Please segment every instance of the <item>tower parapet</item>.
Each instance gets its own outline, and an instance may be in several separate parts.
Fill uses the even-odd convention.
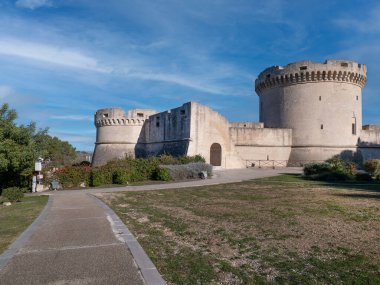
[[[302,61],[288,64],[284,67],[280,66],[273,66],[268,68],[261,72],[255,82],[255,89],[258,94],[264,89],[290,85],[307,83],[328,82],[341,82],[353,84],[363,88],[366,82],[366,74],[367,70],[366,65],[352,61],[338,60],[327,60],[323,64],[310,61]]]
[[[95,114],[95,127],[112,126],[142,126],[147,119],[151,115],[157,112],[153,110],[143,109],[134,109],[129,111],[127,116],[122,109],[116,108],[110,108],[106,109],[102,109],[98,110]]]

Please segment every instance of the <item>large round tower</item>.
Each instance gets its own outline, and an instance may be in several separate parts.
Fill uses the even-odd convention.
[[[260,98],[260,122],[264,123],[264,128],[293,128],[293,146],[289,161],[296,161],[325,160],[336,154],[340,154],[345,151],[355,151],[362,126],[362,89],[366,82],[366,66],[357,62],[338,60],[328,60],[322,64],[309,61],[303,61],[289,64],[285,67],[275,66],[266,69],[260,73],[255,83],[255,89]]]
[[[115,159],[123,158],[127,155],[135,156],[135,147],[140,136],[143,125],[150,115],[157,113],[155,110],[141,109],[134,109],[129,111],[127,116],[123,109],[117,108],[107,108],[105,109],[101,109],[96,112],[94,116],[95,125],[97,130],[95,147],[93,155],[92,164],[94,166],[99,166],[105,164],[109,161]]]

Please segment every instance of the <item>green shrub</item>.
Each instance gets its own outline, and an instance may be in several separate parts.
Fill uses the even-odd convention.
[[[113,183],[116,184],[124,185],[128,184],[131,180],[131,177],[129,172],[123,169],[117,169],[113,174]]]
[[[90,180],[91,168],[87,166],[69,166],[71,167],[66,167],[56,171],[56,177],[59,181],[63,188],[68,188],[79,187],[83,182],[87,187],[90,183]]]
[[[182,156],[178,159],[180,164],[198,163],[205,163],[205,159],[200,155],[197,155],[193,156]]]
[[[178,164],[178,159],[170,155],[164,154],[161,155],[157,157],[159,165],[173,165]]]
[[[172,180],[170,173],[168,169],[163,167],[159,167],[158,169],[157,167],[154,177],[155,180],[165,181],[169,181]]]
[[[380,159],[372,159],[366,161],[363,166],[364,170],[369,173],[372,177],[379,179],[380,179]]]
[[[337,155],[325,161],[328,163],[332,166],[332,170],[335,172],[343,173],[349,176],[351,176],[355,175],[356,171],[356,164],[353,162],[349,160],[346,160],[342,158],[338,155]]]
[[[306,176],[311,176],[316,175],[327,172],[331,172],[332,171],[332,167],[331,164],[327,163],[323,162],[325,163],[314,163],[306,164],[303,169],[305,177]]]
[[[345,160],[338,156],[335,156],[325,162],[321,163],[314,163],[305,165],[304,169],[304,175],[308,178],[315,180],[330,181],[344,181],[353,179],[356,171],[356,166],[352,161]]]
[[[107,185],[112,184],[113,180],[113,172],[103,166],[103,167],[96,168],[92,169],[90,177],[90,185],[94,187],[100,186],[103,185]]]
[[[356,173],[355,178],[358,181],[372,181],[372,176],[368,173]]]
[[[153,158],[145,159],[136,159],[133,166],[135,167],[131,170],[133,170],[131,174],[133,182],[134,181],[143,181],[153,179],[153,176],[156,171],[158,167],[158,161],[157,159],[152,157]]]
[[[20,191],[25,194],[26,193],[27,193],[31,192],[30,188],[26,187],[22,187],[21,186]]]
[[[131,182],[143,181],[147,180],[152,179],[155,172],[158,166],[158,159],[154,157],[147,159],[135,159],[128,157],[124,159],[112,161],[108,163],[102,167],[106,172],[111,172],[113,177],[116,172],[127,172],[129,176]]]
[[[200,155],[192,156],[183,156],[179,158],[164,154],[158,157],[151,157],[147,159],[135,159],[131,157],[126,157],[123,159],[111,161],[106,164],[106,165],[90,170],[88,176],[89,185],[96,187],[97,186],[112,184],[118,184],[125,185],[131,182],[145,181],[154,179],[155,180],[170,181],[172,176],[169,169],[159,166],[171,163],[179,166],[181,165],[186,166],[179,169],[175,170],[173,175],[178,180],[192,178],[197,178],[200,171],[208,171],[211,175],[211,169],[205,168],[204,158]],[[69,170],[64,171],[66,180],[71,181],[75,179],[67,179]]]
[[[10,202],[14,202],[19,201],[24,197],[24,193],[17,187],[11,187],[9,188],[3,189],[2,194],[3,197],[7,198]]]
[[[173,165],[184,164],[195,163],[200,162],[205,163],[205,159],[200,155],[190,156],[186,156],[186,155],[178,157],[171,156],[171,155],[164,154],[157,157],[158,163],[158,164],[163,165]]]

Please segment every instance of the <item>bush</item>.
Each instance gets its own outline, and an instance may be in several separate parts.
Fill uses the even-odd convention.
[[[200,155],[196,155],[194,156],[182,156],[178,159],[180,164],[199,163],[204,163],[206,162],[204,158]]]
[[[133,182],[140,181],[144,181],[152,179],[158,167],[159,166],[158,161],[155,157],[152,157],[148,159],[136,159],[132,165],[133,166],[131,174],[131,177]]]
[[[158,156],[158,163],[161,165],[174,165],[179,164],[178,161],[178,159],[170,155],[165,154],[161,154],[163,155]]]
[[[56,171],[56,176],[63,188],[69,188],[78,187],[83,183],[88,186],[90,184],[90,180],[91,168],[87,166],[69,166],[71,167],[66,167]]]
[[[372,181],[372,176],[368,173],[356,173],[355,178],[358,181]]]
[[[181,165],[172,165],[162,166],[167,169],[168,169],[170,176],[172,180],[181,180],[199,178],[199,174],[203,171],[207,171],[208,176],[212,176],[212,166],[208,164],[200,162],[196,163],[192,163]]]
[[[127,184],[131,181],[131,178],[130,173],[123,169],[117,169],[113,174],[113,183],[116,184],[126,185]]]
[[[19,201],[24,197],[24,193],[17,187],[11,187],[9,188],[3,189],[2,194],[3,197],[7,198],[10,202],[14,202]]]
[[[186,156],[174,157],[170,155],[162,154],[164,155],[160,155],[157,159],[159,164],[162,165],[175,165],[184,164],[195,163],[200,162],[205,163],[205,159],[200,155],[190,156]]]
[[[62,169],[57,172],[57,178],[64,188],[77,187],[83,182],[91,186],[95,187],[103,185],[116,184],[126,185],[130,182],[134,182],[145,181],[155,179],[155,180],[170,181],[172,176],[169,169],[159,166],[168,164],[177,165],[183,165],[182,169],[177,169],[173,175],[179,179],[197,178],[200,171],[207,171],[211,173],[210,169],[204,167],[204,159],[201,155],[191,156],[184,156],[177,158],[167,155],[162,155],[158,157],[151,157],[147,159],[135,159],[131,157],[127,157],[123,159],[111,161],[105,165],[100,167],[94,168],[87,166],[73,166]]]
[[[305,176],[310,176],[317,175],[321,173],[330,172],[332,171],[332,167],[331,164],[327,163],[311,163],[305,165],[303,170]]]
[[[372,159],[366,161],[363,166],[364,170],[369,173],[372,177],[379,179],[380,179],[380,159]]]
[[[32,192],[31,191],[31,189],[27,187],[22,187],[21,186],[20,191],[25,194],[26,193]]]
[[[352,161],[345,160],[338,156],[335,156],[325,162],[321,163],[314,163],[305,165],[304,170],[304,175],[308,178],[315,180],[332,181],[344,181],[353,179],[356,171],[356,166]]]
[[[158,167],[156,171],[154,177],[155,180],[165,181],[169,181],[172,180],[170,173],[168,169],[163,167]]]
[[[135,159],[128,157],[124,159],[112,161],[108,163],[102,167],[105,171],[112,173],[112,177],[116,172],[124,172],[128,173],[131,182],[143,181],[147,180],[152,179],[155,172],[158,166],[158,159],[154,157],[147,159]]]
[[[349,176],[351,176],[355,175],[356,171],[356,164],[349,160],[346,160],[337,155],[325,161],[328,163],[332,166],[332,170],[335,172],[343,173]]]
[[[113,174],[110,170],[103,166],[104,167],[94,168],[92,171],[90,177],[90,185],[94,187],[95,187],[103,185],[107,185],[112,184],[113,180]]]

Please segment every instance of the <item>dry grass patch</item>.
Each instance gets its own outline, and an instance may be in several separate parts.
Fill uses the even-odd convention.
[[[376,186],[365,189],[361,186],[345,188],[345,186],[324,186],[296,180],[300,183],[285,183],[269,179],[248,182],[186,189],[102,194],[101,198],[109,204],[123,220],[141,243],[169,284],[352,284],[380,284],[380,187]]]

